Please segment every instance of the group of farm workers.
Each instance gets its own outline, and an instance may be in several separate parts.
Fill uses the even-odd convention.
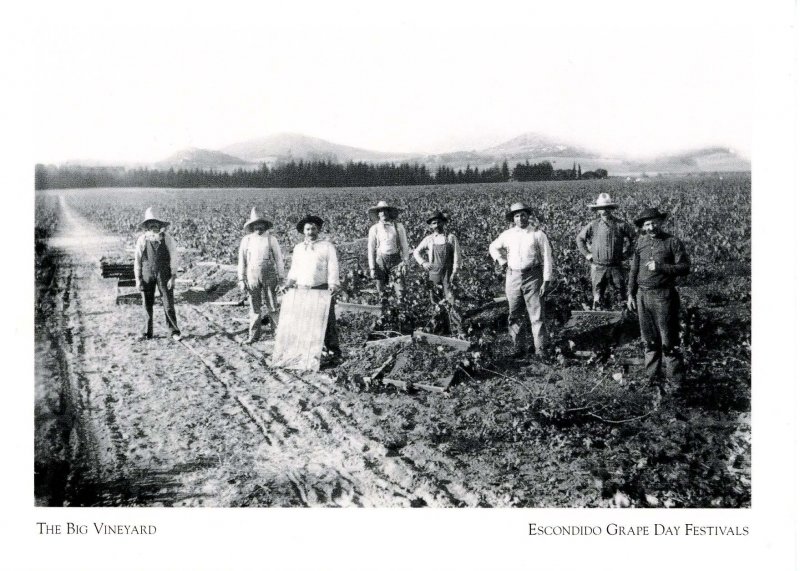
[[[578,249],[589,263],[594,309],[602,309],[609,285],[629,311],[638,311],[641,335],[645,343],[645,373],[653,382],[665,378],[680,383],[684,373],[679,347],[679,297],[675,287],[675,278],[689,274],[690,262],[682,241],[664,231],[663,223],[667,215],[656,208],[646,208],[633,222],[638,229],[613,214],[618,205],[604,192],[588,207],[599,215],[580,230],[576,239]],[[251,344],[261,337],[263,307],[275,314],[278,294],[292,287],[329,290],[332,295],[323,355],[335,359],[342,358],[334,315],[336,294],[340,287],[338,256],[333,244],[319,235],[324,223],[320,217],[306,214],[295,226],[304,239],[295,246],[288,274],[278,240],[270,231],[273,224],[254,207],[244,226],[245,235],[240,242],[238,261],[238,285],[249,298],[249,331],[243,344]],[[504,214],[511,227],[500,234],[489,246],[489,253],[505,274],[505,291],[509,309],[508,330],[514,346],[511,358],[545,355],[547,338],[543,300],[553,276],[553,255],[548,237],[534,222],[534,208],[517,201]],[[382,201],[367,210],[373,222],[368,234],[367,254],[370,277],[382,299],[394,293],[402,304],[408,260],[412,257],[427,271],[432,303],[453,302],[452,283],[460,268],[462,255],[455,235],[447,230],[448,216],[438,210],[425,219],[430,231],[411,253],[405,228],[397,219],[402,209]],[[147,316],[143,340],[153,337],[152,316],[156,285],[160,291],[168,327],[174,340],[182,339],[175,314],[173,293],[179,257],[174,239],[166,232],[168,224],[148,208],[140,227],[146,231],[136,241],[134,271]],[[621,264],[631,258],[627,281]]]

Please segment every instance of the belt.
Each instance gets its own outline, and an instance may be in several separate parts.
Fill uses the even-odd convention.
[[[604,267],[621,267],[621,263],[606,263],[592,262],[593,265]]]
[[[531,272],[542,267],[541,265],[534,265],[527,268],[519,269],[508,268],[509,271],[515,273],[524,273]]]

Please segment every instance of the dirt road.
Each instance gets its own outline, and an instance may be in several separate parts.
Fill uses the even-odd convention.
[[[177,316],[185,337],[180,343],[170,339],[157,307],[154,340],[138,341],[144,313],[139,305],[115,305],[115,280],[101,278],[100,257],[124,255],[124,242],[102,233],[73,212],[61,196],[60,224],[39,270],[36,324],[36,500],[39,505],[294,506],[450,506],[509,505],[505,495],[486,489],[480,479],[466,482],[464,466],[432,446],[386,436],[380,427],[397,422],[395,406],[355,406],[325,374],[297,375],[269,367],[262,347],[240,347],[228,326],[221,324],[203,304],[177,303]]]

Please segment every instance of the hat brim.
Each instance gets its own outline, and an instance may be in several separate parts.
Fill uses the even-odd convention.
[[[667,218],[667,214],[661,213],[660,215],[648,216],[635,219],[634,223],[637,227],[641,227],[646,221],[651,220],[663,220]]]
[[[513,221],[513,219],[516,213],[522,212],[526,212],[530,215],[532,215],[532,210],[533,209],[525,207],[527,208],[522,208],[510,211],[506,213],[506,217],[507,221]]]
[[[443,221],[444,222],[448,222],[449,218],[443,215],[436,215],[438,216],[433,216],[428,218],[426,221],[427,225],[434,221],[439,220]]]
[[[251,220],[245,223],[244,226],[244,230],[249,230],[250,226],[256,223],[261,222],[265,223],[267,226],[267,230],[271,229],[273,226],[272,222],[269,221],[265,219],[257,219],[255,220]]]
[[[399,207],[387,206],[375,207],[370,207],[368,210],[370,217],[374,220],[378,220],[378,213],[383,210],[388,212],[391,218],[396,218],[397,216],[403,209]]]
[[[313,223],[317,225],[320,230],[324,223],[324,222],[320,217],[314,216],[308,216],[297,222],[296,228],[299,233],[304,233],[304,227],[306,223]]]
[[[165,227],[170,225],[170,223],[168,222],[153,218],[149,219],[147,219],[140,223],[139,226],[140,228],[144,228],[148,223],[153,222],[158,222],[161,226]]]
[[[615,203],[608,203],[610,204],[603,205],[593,204],[589,204],[588,207],[593,210],[612,209],[617,209],[618,205]]]

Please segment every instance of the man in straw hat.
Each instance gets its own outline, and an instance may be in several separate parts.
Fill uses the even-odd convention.
[[[335,247],[329,241],[319,238],[319,232],[323,225],[323,221],[320,217],[312,215],[305,215],[296,225],[297,231],[304,235],[304,241],[294,247],[290,268],[284,288],[296,286],[313,289],[328,289],[331,293],[331,300],[324,342],[326,355],[339,359],[341,355],[335,317],[335,296],[340,288],[339,268],[337,255]]]
[[[383,297],[386,286],[392,278],[396,294],[399,298],[403,293],[405,288],[405,274],[407,270],[406,262],[409,256],[409,247],[406,232],[402,223],[395,221],[402,208],[391,206],[385,201],[379,201],[377,205],[369,208],[369,215],[375,223],[369,230],[368,237],[368,261],[371,278],[375,280],[378,293]]]
[[[503,232],[489,247],[490,254],[506,271],[505,289],[509,307],[509,330],[514,346],[513,359],[525,355],[526,349],[523,339],[527,330],[526,323],[529,319],[533,337],[535,351],[540,357],[544,354],[546,339],[546,331],[544,323],[544,309],[542,301],[548,283],[552,278],[553,259],[551,247],[547,236],[540,230],[534,229],[530,222],[532,208],[518,201],[512,205],[506,214],[506,220],[514,223],[513,227]],[[524,316],[527,310],[528,319]]]
[[[667,216],[656,208],[648,208],[637,217],[634,224],[644,230],[644,235],[639,238],[635,247],[629,276],[627,305],[631,311],[638,310],[641,334],[645,344],[645,371],[651,381],[657,381],[661,375],[661,363],[663,358],[668,379],[675,382],[682,382],[684,373],[682,360],[679,350],[679,318],[680,300],[675,287],[675,277],[688,275],[690,268],[690,261],[681,240],[663,231],[663,221]]]
[[[584,226],[578,234],[576,240],[578,248],[583,256],[591,263],[590,272],[593,300],[592,309],[600,309],[603,305],[606,288],[609,284],[616,289],[620,302],[624,303],[626,288],[622,265],[623,260],[629,257],[635,243],[637,233],[632,225],[616,217],[611,212],[617,208],[617,204],[612,201],[608,193],[601,193],[598,197],[596,203],[588,205],[590,209],[597,211],[599,215],[596,219]]]
[[[255,206],[251,211],[250,218],[244,223],[244,229],[247,233],[241,240],[238,257],[238,284],[240,289],[247,292],[250,306],[249,319],[249,335],[244,344],[251,344],[261,337],[261,314],[262,302],[266,303],[271,318],[277,307],[277,287],[285,278],[285,265],[281,249],[276,237],[269,232],[273,224],[264,218]]]
[[[150,206],[145,213],[143,222],[138,226],[146,231],[138,237],[135,247],[134,271],[137,288],[142,292],[143,304],[147,314],[145,330],[139,339],[151,339],[153,335],[153,309],[156,285],[160,292],[167,323],[173,339],[177,341],[181,340],[181,333],[178,327],[174,303],[174,286],[179,261],[177,249],[174,239],[165,232],[169,223],[161,220]]]
[[[452,308],[454,300],[452,289],[452,281],[460,266],[461,255],[458,241],[453,233],[446,232],[445,227],[448,221],[448,216],[439,210],[427,218],[426,222],[431,231],[420,243],[413,252],[414,259],[428,272],[429,278],[431,302],[439,305],[444,299],[451,304],[449,315],[450,327],[446,333],[450,333],[453,328],[460,329],[460,319]],[[427,253],[427,259],[423,258],[423,252]]]

